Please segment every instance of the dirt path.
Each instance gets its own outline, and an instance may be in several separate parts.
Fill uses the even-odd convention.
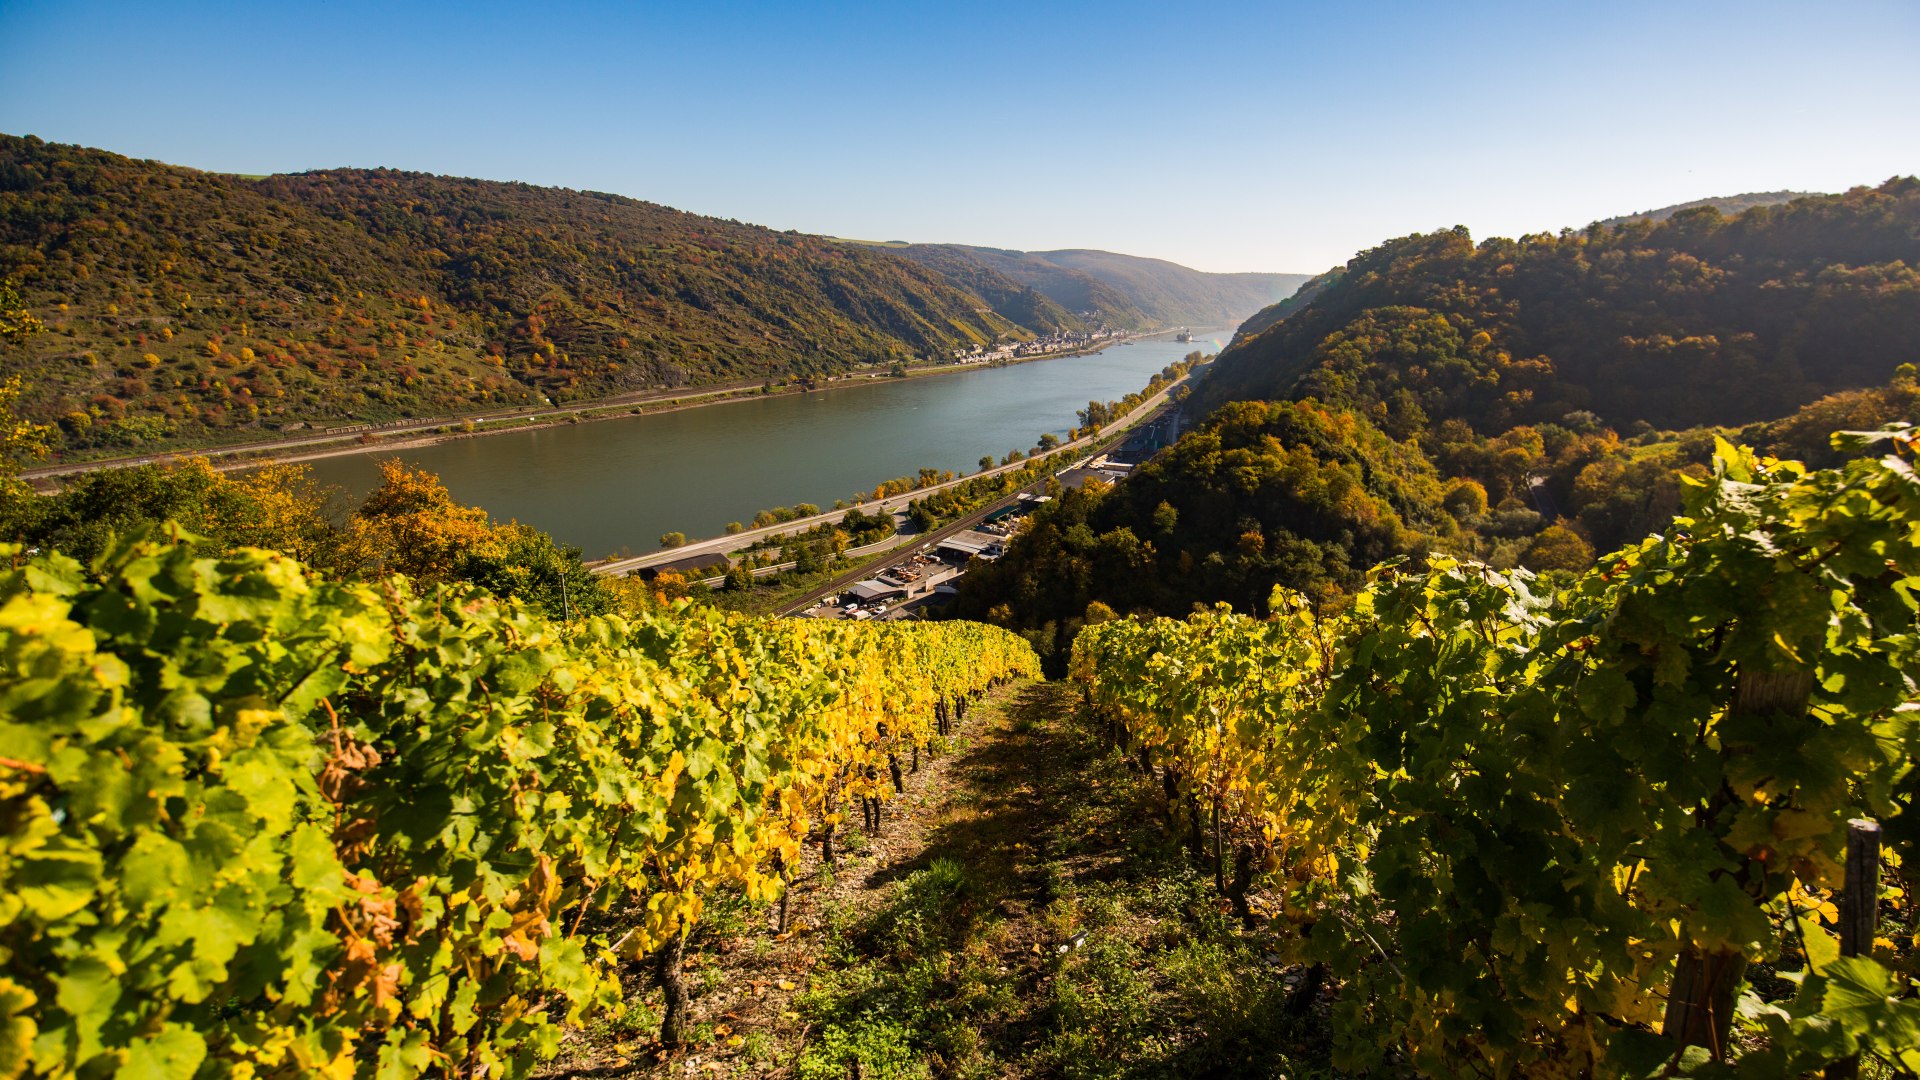
[[[687,947],[686,979],[694,1037],[688,1050],[668,1056],[653,1042],[661,995],[638,964],[628,980],[629,999],[636,995],[648,1008],[626,1025],[592,1027],[571,1039],[545,1076],[756,1076],[785,1071],[812,1028],[797,1008],[833,934],[871,914],[889,886],[925,860],[931,834],[950,823],[952,805],[969,800],[981,758],[994,756],[991,732],[1007,724],[1008,705],[1033,692],[1034,683],[1004,686],[969,708],[943,753],[922,755],[919,769],[906,775],[906,793],[886,802],[879,834],[869,837],[858,829],[858,814],[838,839],[837,869],[831,872],[819,862],[819,846],[809,845],[808,860],[789,895],[789,932],[774,934],[771,908],[723,901],[710,907]]]
[[[1329,1076],[1324,1007],[1293,1017],[1284,1007],[1299,972],[1279,960],[1285,945],[1268,930],[1244,931],[1214,889],[1211,869],[1194,865],[1162,821],[1166,809],[1158,780],[1144,777],[1073,716],[1074,690],[1062,683],[1017,683],[999,689],[971,709],[948,750],[908,777],[906,794],[890,801],[878,836],[853,838],[833,875],[812,864],[791,895],[791,933],[772,934],[768,909],[716,904],[686,950],[694,1036],[687,1049],[665,1055],[653,1041],[657,1017],[639,1014],[625,1031],[599,1028],[574,1038],[548,1075],[802,1077],[806,1080],[906,1080],[918,1077]],[[657,1007],[659,994],[637,969],[628,994]]]

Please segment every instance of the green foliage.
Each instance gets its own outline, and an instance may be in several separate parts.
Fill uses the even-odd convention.
[[[1845,821],[1867,815],[1910,834],[1915,753],[1920,750],[1920,498],[1914,429],[1903,426],[1834,438],[1855,457],[1840,471],[1764,462],[1722,443],[1709,479],[1688,482],[1686,513],[1663,534],[1612,553],[1556,597],[1536,595],[1529,575],[1437,558],[1423,572],[1388,563],[1343,615],[1318,618],[1303,600],[1278,592],[1270,622],[1216,612],[1176,621],[1110,621],[1080,632],[1073,663],[1093,702],[1269,860],[1280,907],[1305,930],[1296,957],[1327,965],[1340,982],[1334,1029],[1347,1067],[1370,1068],[1397,1046],[1426,1074],[1635,1075],[1699,1062],[1655,1034],[1676,965],[1709,955],[1764,962],[1793,975],[1783,996],[1750,986],[1732,1073],[1760,1077],[1800,1074],[1855,1050],[1907,1070],[1915,1064],[1914,955],[1907,939],[1845,961],[1817,915],[1841,881]]]
[[[1020,324],[1040,331],[1044,324],[1067,330],[1099,327],[1144,328],[1152,326],[1228,326],[1288,294],[1305,279],[1305,275],[1262,273],[1207,273],[1159,260],[1088,250],[1025,252],[967,246],[914,244],[900,249],[900,253],[964,282]]]
[[[899,1022],[874,1011],[857,1016],[849,1025],[830,1024],[820,1034],[819,1038],[804,1051],[796,1066],[796,1075],[803,1080],[841,1080],[850,1075],[877,1080],[908,1080],[929,1075],[926,1068],[908,1042],[909,1031]]]
[[[1004,606],[1009,626],[1041,635],[1035,646],[1062,661],[1083,613],[1096,600],[1118,611],[1188,611],[1194,603],[1227,600],[1251,609],[1263,601],[1277,582],[1322,597],[1360,584],[1365,566],[1428,543],[1425,535],[1451,521],[1441,507],[1442,487],[1433,467],[1417,449],[1395,442],[1359,416],[1307,402],[1271,404],[1241,403],[1224,408],[1111,491],[1071,489],[1037,513],[1000,562],[967,575],[957,607],[966,617],[987,618]]]
[[[1367,251],[1302,290],[1300,299],[1250,320],[1203,391],[1208,407],[1233,399],[1314,397],[1368,414],[1399,437],[1413,412],[1464,420],[1485,435],[1586,410],[1617,426],[1643,419],[1659,427],[1742,422],[1783,414],[1823,393],[1878,383],[1895,364],[1909,359],[1920,332],[1920,180],[1898,177],[1880,186],[1751,209],[1731,219],[1709,209],[1606,227],[1472,243],[1464,229],[1401,238]]]
[[[852,793],[889,797],[891,787],[862,779],[891,751],[929,738],[931,703],[1035,668],[1019,641],[985,627],[758,622],[699,612],[592,618],[567,627],[475,589],[318,581],[290,558],[255,549],[208,557],[192,542],[126,540],[86,568],[60,555],[20,560],[0,580],[0,941],[0,1047],[10,1075],[477,1073],[523,1076],[557,1048],[560,1029],[618,1005],[617,963],[681,934],[701,915],[703,892],[725,884],[762,900],[780,888],[775,862],[792,865],[806,830]],[[598,931],[579,932],[588,910],[602,912]]]
[[[313,569],[339,579],[400,571],[419,584],[462,581],[481,585],[498,597],[520,597],[555,618],[608,612],[615,602],[605,580],[587,571],[578,548],[559,545],[550,536],[523,524],[493,522],[482,509],[458,505],[434,475],[382,461],[383,483],[357,506],[350,506],[336,490],[315,484],[303,466],[269,466],[242,472],[218,472],[203,458],[176,463],[96,471],[72,477],[57,493],[41,496],[20,489],[0,498],[0,536],[25,546],[58,550],[88,562],[111,550],[120,538],[174,521],[198,537],[209,555],[241,547],[271,548],[294,556]]]
[[[37,316],[49,329],[0,360],[0,373],[27,376],[26,416],[44,423],[85,415],[60,430],[55,447],[71,453],[99,453],[270,437],[289,423],[387,421],[702,384],[805,379],[861,365],[935,355],[1024,331],[965,286],[896,253],[707,218],[610,195],[386,171],[345,170],[251,179],[136,161],[106,152],[0,135],[0,261],[17,279],[24,302],[0,302],[0,328]]]

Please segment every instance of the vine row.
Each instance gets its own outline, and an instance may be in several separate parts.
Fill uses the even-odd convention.
[[[715,888],[737,889],[760,901],[782,897],[810,835],[830,859],[832,835],[851,799],[873,815],[899,786],[902,757],[914,762],[960,704],[1002,680],[1037,675],[1037,659],[1021,638],[984,625],[755,620],[694,608],[560,623],[472,588],[324,581],[287,556],[255,549],[214,555],[180,535],[127,541],[92,566],[10,550],[0,592],[0,1076],[523,1075],[556,1051],[563,1028],[620,1007],[619,964],[651,956],[677,980],[679,947]]]
[[[1907,1073],[1920,1068],[1920,1016],[1911,909],[1903,899],[1913,862],[1920,739],[1920,490],[1913,428],[1835,436],[1856,460],[1823,472],[1720,445],[1712,478],[1695,482],[1671,530],[1608,556],[1566,587],[1545,591],[1532,576],[1444,558],[1383,564],[1347,610],[1327,615],[1280,591],[1265,621],[1219,609],[1183,619],[1117,620],[1086,627],[1075,641],[1072,673],[1120,746],[1165,785],[1169,813],[1246,920],[1272,914],[1307,973],[1301,1008],[1330,984],[1341,1064],[1360,1069],[1399,1053],[1429,1075],[1651,1076],[1710,1069],[1777,1078],[1868,1056]],[[1877,932],[1844,950],[1834,924],[1850,819],[1876,818],[1895,842],[1880,886],[1854,899]]]

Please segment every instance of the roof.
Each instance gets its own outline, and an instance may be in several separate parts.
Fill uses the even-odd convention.
[[[950,550],[969,555],[983,554],[991,547],[1004,547],[1006,537],[975,530],[964,530],[939,542],[939,548],[946,550]]]
[[[847,589],[846,592],[858,600],[874,600],[901,594],[904,590],[899,586],[876,579],[868,579],[857,583]]]

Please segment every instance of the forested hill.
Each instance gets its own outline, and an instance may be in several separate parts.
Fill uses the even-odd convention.
[[[264,437],[290,421],[383,420],[720,381],[814,375],[855,365],[935,356],[988,341],[1022,339],[1076,326],[1074,318],[1022,285],[983,274],[954,278],[891,251],[705,217],[619,196],[391,171],[340,170],[253,179],[209,173],[22,137],[0,136],[0,277],[11,278],[49,331],[6,353],[0,374],[26,377],[25,414],[57,425],[57,450],[152,449],[200,441]]]
[[[1187,407],[1194,429],[1115,488],[1062,491],[995,563],[963,578],[956,611],[1020,631],[1058,668],[1083,622],[1143,612],[1179,615],[1220,601],[1259,614],[1276,584],[1337,606],[1362,585],[1368,568],[1391,557],[1447,552],[1503,567],[1570,572],[1668,525],[1681,510],[1684,476],[1704,476],[1717,436],[1796,460],[1834,464],[1830,434],[1920,418],[1920,182],[1908,180],[1749,211],[1732,220],[1707,207],[1666,220],[1474,244],[1463,230],[1402,238],[1366,252],[1253,319],[1210,368]]]
[[[1294,313],[1224,351],[1204,393],[1204,403],[1311,396],[1368,410],[1394,431],[1421,425],[1427,416],[1462,418],[1486,433],[1584,410],[1621,429],[1637,420],[1663,427],[1745,422],[1782,415],[1825,392],[1880,383],[1891,368],[1920,352],[1920,180],[1904,177],[1877,187],[1752,209],[1732,219],[1707,206],[1666,219],[1474,243],[1464,229],[1401,238],[1360,254]]]
[[[1167,261],[1094,250],[1060,250],[1032,253],[1037,257],[1103,281],[1126,296],[1135,306],[1167,324],[1215,327],[1233,327],[1247,316],[1287,297],[1310,277],[1299,273],[1215,273],[1199,271]]]
[[[1780,191],[1745,193],[1739,195],[1704,198],[1631,214],[1604,219],[1599,223],[1610,226],[1623,225],[1638,218],[1657,222],[1665,220],[1680,212],[1710,206],[1724,214],[1735,215],[1755,207],[1783,204],[1800,198],[1819,197],[1820,193],[1784,190]]]
[[[1027,252],[953,244],[909,244],[896,247],[902,254],[953,275],[968,265],[978,267],[1032,289],[1088,323],[1134,328],[1181,326],[1228,327],[1293,293],[1309,276],[1289,273],[1209,273],[1161,260],[1090,250]]]

